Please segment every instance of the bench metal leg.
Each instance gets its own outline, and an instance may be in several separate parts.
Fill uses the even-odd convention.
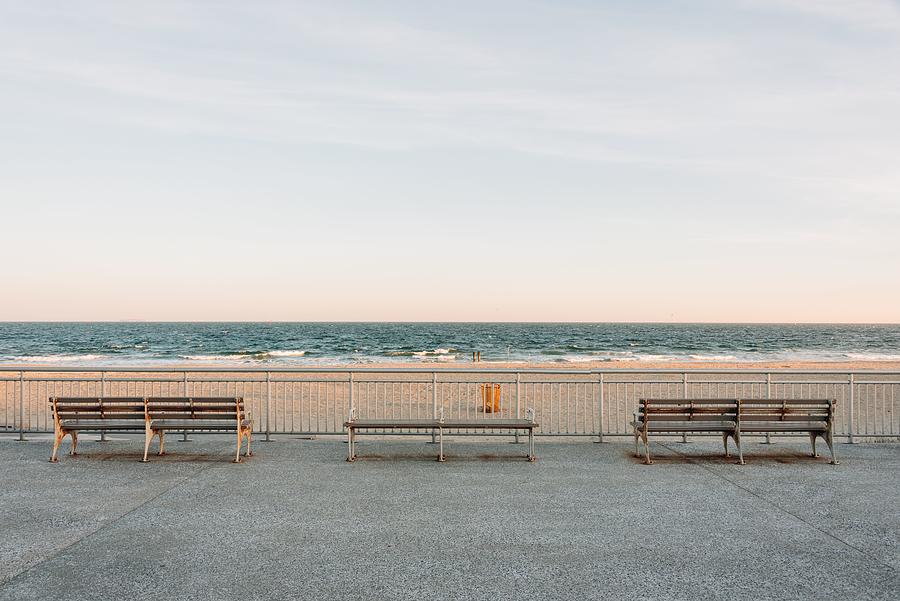
[[[641,436],[645,449],[645,456],[646,454],[645,464],[649,465],[653,463],[650,455],[648,435],[646,430],[641,432]]]
[[[725,457],[728,458],[729,456],[729,451],[727,442],[728,438],[728,433],[723,433],[722,438],[725,451]]]
[[[355,458],[354,449],[354,432],[351,426],[348,430],[348,439],[347,443],[348,447],[348,453],[347,462],[353,462]]]
[[[634,440],[635,456],[640,458],[639,441],[640,432],[636,426],[634,429]]]
[[[529,443],[530,453],[528,458],[530,462],[535,462],[536,460],[534,441],[534,432],[533,428],[529,428]]]
[[[159,431],[158,438],[159,436],[159,450],[157,454],[159,456],[165,455],[164,442],[164,433],[163,431]]]
[[[816,451],[816,439],[818,436],[818,434],[814,432],[810,432],[809,435],[812,448],[812,458],[818,458],[818,455]]]
[[[71,437],[72,445],[70,451],[70,456],[74,456],[77,455],[78,434],[77,431],[72,431],[70,437]]]
[[[141,459],[141,463],[146,463],[150,460],[148,459],[146,454],[150,452],[150,443],[153,439],[153,437],[156,433],[152,430],[147,430],[144,434],[144,457],[145,458]]]
[[[245,456],[252,456],[251,444],[252,440],[252,427],[247,430],[246,437],[247,443],[247,447]]]
[[[833,433],[830,428],[825,434],[824,438],[828,446],[832,456],[831,464],[838,465],[839,463],[836,457],[834,449],[833,437]]]
[[[52,449],[51,456],[49,461],[53,463],[58,463],[58,459],[57,455],[59,447],[67,432],[60,430],[55,431],[54,444]]]
[[[741,445],[740,434],[737,430],[733,435],[734,440],[738,450],[739,459],[738,464],[742,465],[746,464],[743,458]]]
[[[240,453],[242,440],[242,433],[239,427],[236,434],[237,441],[236,450],[235,460],[234,458],[233,463],[241,463]]]
[[[443,448],[443,442],[444,438],[443,433],[443,428],[438,428],[439,448],[439,453],[438,462],[444,462],[445,460]]]

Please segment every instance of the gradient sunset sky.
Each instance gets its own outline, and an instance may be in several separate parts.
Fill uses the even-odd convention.
[[[768,0],[627,2],[600,1],[418,2],[1,2],[0,11],[0,320],[778,321],[900,322],[900,4],[892,0]]]

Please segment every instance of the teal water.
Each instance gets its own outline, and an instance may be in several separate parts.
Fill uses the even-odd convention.
[[[299,366],[340,363],[467,361],[477,349],[486,361],[530,361],[572,363],[609,360],[652,361],[677,360],[714,361],[831,360],[900,360],[900,325],[675,324],[491,323],[156,323],[133,322],[83,323],[29,323],[0,322],[0,362],[47,362],[57,364],[149,364],[176,363],[249,364],[260,363]]]

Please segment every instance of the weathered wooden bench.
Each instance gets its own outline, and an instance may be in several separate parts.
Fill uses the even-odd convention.
[[[250,413],[245,410],[243,398],[215,398],[187,397],[183,398],[163,397],[146,398],[146,435],[143,461],[147,462],[149,448],[154,435],[159,438],[159,455],[165,454],[164,445],[165,431],[212,431],[235,432],[237,436],[237,447],[234,462],[238,464],[241,460],[240,452],[243,439],[247,440],[246,456],[251,456],[252,421]]]
[[[532,409],[527,409],[527,419],[501,418],[471,419],[443,418],[443,413],[439,419],[355,419],[353,411],[344,425],[348,433],[348,462],[353,462],[357,458],[356,449],[356,436],[361,431],[375,431],[382,432],[394,430],[406,430],[427,431],[436,434],[439,442],[439,452],[437,461],[441,462],[445,461],[443,439],[446,430],[462,429],[526,431],[529,437],[527,459],[531,462],[536,461],[534,442],[534,429],[540,426],[534,420],[534,413]]]
[[[77,455],[78,433],[82,431],[145,431],[145,407],[143,398],[125,397],[50,397],[50,401],[54,423],[54,442],[50,462],[58,462],[57,453],[62,440],[69,434],[72,443],[70,455]]]
[[[824,399],[740,399],[740,431],[758,433],[808,433],[811,443],[813,457],[818,457],[816,450],[816,439],[821,436],[831,451],[831,464],[838,464],[834,448],[833,436],[836,401]]]
[[[730,436],[738,448],[739,463],[744,464],[741,445],[741,433],[788,433],[807,432],[810,436],[813,457],[818,457],[815,449],[816,437],[822,437],[828,445],[832,455],[831,463],[837,464],[833,443],[834,400],[818,399],[641,399],[633,421],[635,444],[635,453],[639,456],[638,440],[643,441],[645,452],[645,464],[651,464],[648,437],[650,433],[667,433],[718,432],[722,434],[726,458],[729,454],[727,441]]]
[[[645,453],[645,464],[653,464],[650,454],[648,437],[650,433],[717,432],[722,434],[726,458],[729,454],[727,441],[730,436],[738,448],[739,461],[743,463],[738,424],[738,401],[733,399],[641,399],[632,423],[634,430],[635,452],[639,457],[638,439],[643,442]]]

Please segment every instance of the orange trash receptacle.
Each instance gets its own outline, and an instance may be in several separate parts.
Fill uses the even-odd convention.
[[[483,384],[479,387],[481,388],[482,402],[482,410],[486,413],[496,413],[501,411],[501,384]]]

